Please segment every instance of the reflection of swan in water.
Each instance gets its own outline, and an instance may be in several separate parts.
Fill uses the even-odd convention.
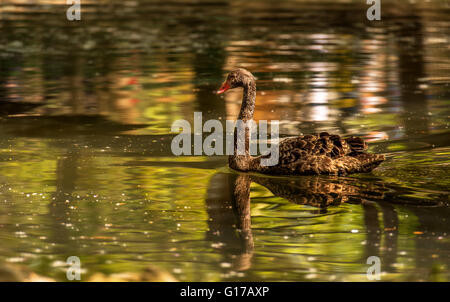
[[[229,260],[232,264],[232,268],[236,270],[245,270],[250,268],[254,245],[251,227],[250,200],[250,176],[246,174],[236,174],[218,173],[212,177],[207,194],[206,202],[209,219],[209,231],[207,234],[208,240],[225,244],[223,250]]]
[[[287,178],[281,178],[267,177],[252,175],[251,180],[267,188],[276,196],[278,196],[297,204],[303,204],[321,208],[325,208],[332,205],[338,205],[343,202],[360,202],[362,198],[368,197],[375,198],[382,198],[383,194],[383,187],[379,185],[375,185],[365,184],[365,187],[357,186],[352,180],[335,177],[309,177]]]
[[[360,262],[365,264],[369,256],[378,256],[381,260],[382,272],[394,273],[398,270],[395,265],[398,261],[398,245],[399,223],[398,210],[405,209],[409,212],[413,212],[421,223],[417,228],[421,231],[427,232],[427,236],[418,235],[416,239],[418,246],[436,245],[436,251],[434,256],[426,254],[429,249],[417,249],[415,253],[418,273],[415,278],[424,279],[420,274],[428,274],[435,257],[445,262],[448,258],[448,245],[444,242],[437,245],[435,237],[445,235],[449,228],[445,222],[449,214],[450,208],[438,202],[411,201],[411,198],[404,199],[398,196],[398,192],[409,193],[402,188],[382,183],[379,179],[367,179],[336,177],[323,177],[317,176],[288,178],[239,173],[217,173],[211,178],[206,199],[209,230],[206,238],[211,241],[215,247],[219,247],[223,257],[222,261],[231,263],[230,269],[236,271],[244,271],[251,268],[255,248],[251,225],[250,198],[250,184],[254,182],[264,186],[276,196],[281,197],[297,204],[308,205],[320,208],[322,214],[330,206],[337,206],[343,202],[356,204],[360,203],[364,214],[365,242]],[[442,210],[436,215],[435,206],[440,206]]]
[[[275,195],[295,203],[313,206],[324,209],[329,206],[349,201],[356,202],[360,201],[366,196],[372,196],[372,198],[381,198],[383,194],[383,188],[369,185],[359,187],[352,184],[350,180],[340,178],[318,177],[282,178],[247,174],[227,173],[217,173],[211,179],[207,194],[206,202],[209,219],[209,230],[206,237],[212,241],[214,246],[220,247],[225,256],[225,261],[229,261],[233,270],[246,270],[250,268],[253,255],[254,244],[251,226],[250,197],[250,186],[253,181],[266,187]]]

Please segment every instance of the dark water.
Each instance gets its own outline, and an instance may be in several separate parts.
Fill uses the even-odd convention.
[[[285,281],[366,281],[367,257],[380,256],[383,281],[450,281],[450,211],[449,204],[450,6],[448,1],[383,1],[381,21],[367,22],[365,1],[114,1],[101,4],[82,0],[82,21],[67,22],[65,1],[1,1],[0,12],[0,266],[20,267],[46,277],[66,281],[66,257],[74,255],[81,258],[84,281],[96,274],[138,273],[150,265],[182,281],[256,280]],[[203,112],[204,119],[235,119],[239,110],[240,92],[230,92],[223,98],[213,95],[228,71],[237,66],[248,68],[259,79],[255,120],[280,120],[282,136],[322,131],[361,136],[370,141],[370,151],[387,154],[387,161],[371,174],[346,177],[272,177],[234,173],[228,169],[226,157],[176,157],[170,152],[171,124],[178,119],[193,120],[194,110]]]

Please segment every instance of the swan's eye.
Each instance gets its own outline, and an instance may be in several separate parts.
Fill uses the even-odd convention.
[[[236,84],[236,77],[232,75],[230,75],[228,81],[229,82],[231,86],[235,86]]]

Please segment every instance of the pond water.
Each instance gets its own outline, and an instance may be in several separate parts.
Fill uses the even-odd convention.
[[[449,196],[450,133],[449,129],[450,81],[450,7],[448,1],[384,1],[380,21],[367,21],[365,1],[143,1],[110,1],[104,4],[83,0],[81,21],[68,22],[65,1],[25,1],[3,0],[0,9],[0,266],[18,267],[52,279],[66,281],[66,258],[73,255],[81,258],[82,280],[89,280],[92,276],[142,272],[148,265],[181,281],[367,281],[368,256],[380,257],[383,281],[450,281],[450,203]],[[257,78],[258,89],[255,120],[279,120],[282,136],[328,131],[342,135],[359,135],[368,140],[371,152],[386,154],[387,160],[370,174],[341,177],[273,177],[235,173],[228,168],[226,156],[173,156],[170,147],[172,122],[182,118],[192,122],[195,110],[203,113],[204,119],[235,120],[239,111],[241,91],[233,91],[220,98],[214,94],[228,71],[238,66],[250,69]]]

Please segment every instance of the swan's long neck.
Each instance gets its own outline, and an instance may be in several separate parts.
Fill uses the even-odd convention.
[[[249,138],[250,134],[247,128],[244,135],[245,143],[245,155],[238,155],[238,146],[242,145],[242,135],[238,135],[237,129],[235,129],[234,136],[234,155],[229,156],[229,163],[231,168],[242,171],[250,171],[250,164],[252,159],[249,152]],[[253,81],[244,87],[242,103],[238,119],[243,122],[246,123],[252,120],[254,114],[256,95],[256,85]]]
[[[240,112],[238,118],[238,120],[243,120],[241,121],[246,122],[253,119],[254,111],[255,107],[256,93],[256,84],[253,82],[248,85],[244,87],[243,93],[243,97]]]

